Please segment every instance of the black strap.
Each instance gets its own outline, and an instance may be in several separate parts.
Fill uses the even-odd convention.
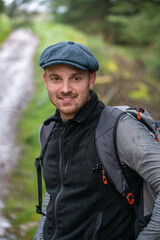
[[[41,155],[40,157],[35,159],[35,165],[37,169],[37,174],[38,190],[38,205],[36,205],[36,212],[39,214],[45,215],[42,211],[42,179],[41,164],[41,160],[42,162]]]
[[[49,135],[46,140],[45,144],[39,157],[35,159],[35,164],[37,171],[37,175],[38,191],[38,205],[36,205],[36,212],[39,214],[41,214],[45,216],[47,214],[43,213],[42,208],[42,170],[43,162],[43,158],[49,142],[51,138],[53,129],[54,128],[54,124],[53,126],[49,134]]]

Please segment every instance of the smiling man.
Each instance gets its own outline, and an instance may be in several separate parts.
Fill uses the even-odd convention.
[[[39,64],[44,70],[43,78],[50,100],[56,107],[56,113],[44,122],[41,128],[40,134],[43,162],[43,174],[45,183],[46,191],[43,207],[43,214],[33,240],[145,240],[160,240],[160,146],[155,138],[146,127],[129,114],[122,115],[118,123],[116,135],[117,150],[124,173],[127,177],[127,182],[135,196],[135,201],[141,212],[134,211],[130,204],[133,204],[133,199],[124,198],[117,190],[110,178],[110,172],[114,173],[114,178],[118,186],[121,179],[119,179],[116,161],[116,151],[113,146],[113,134],[107,135],[105,129],[112,130],[116,119],[114,113],[118,108],[106,108],[104,104],[99,100],[96,94],[92,89],[96,79],[96,72],[99,68],[98,61],[87,47],[81,44],[70,41],[68,42],[61,42],[46,48],[42,53],[40,57]],[[105,142],[101,149],[105,156],[105,164],[102,162],[96,147],[96,130],[105,109],[112,109],[112,112],[108,111],[103,120],[102,132],[101,136],[105,135]],[[37,212],[41,214],[41,203],[37,207]],[[109,173],[103,166],[109,166]]]

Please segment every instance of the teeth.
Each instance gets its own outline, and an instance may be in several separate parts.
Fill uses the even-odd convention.
[[[63,100],[70,100],[72,98],[63,98]]]

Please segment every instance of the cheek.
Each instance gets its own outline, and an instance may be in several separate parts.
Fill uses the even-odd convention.
[[[80,95],[84,102],[85,101],[89,98],[90,93],[89,88],[89,86],[84,87],[86,88],[81,88],[81,90]]]
[[[57,89],[56,86],[50,85],[47,86],[48,93],[53,94],[51,95],[56,95],[58,91],[58,87]]]
[[[89,89],[90,91],[90,85],[91,85],[89,81],[86,82],[80,86],[79,87],[79,92],[81,92],[81,94],[85,94],[88,93]]]
[[[54,101],[55,103],[56,98],[56,94],[54,90],[52,88],[48,88],[47,91],[48,91],[48,95],[51,101],[53,102]]]

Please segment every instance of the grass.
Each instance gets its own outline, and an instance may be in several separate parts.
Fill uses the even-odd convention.
[[[0,44],[2,44],[5,39],[9,34],[12,30],[13,27],[12,24],[11,20],[4,14],[0,14]]]

